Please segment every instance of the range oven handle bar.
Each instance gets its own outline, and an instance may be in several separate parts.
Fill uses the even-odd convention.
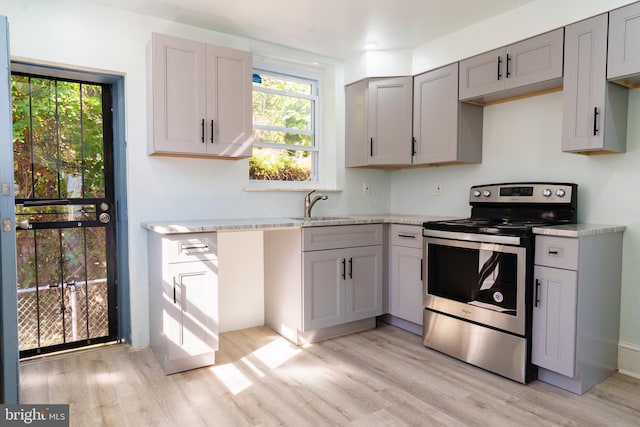
[[[432,237],[467,241],[493,243],[515,245],[521,245],[521,238],[516,236],[508,236],[479,233],[470,233],[447,231],[427,229],[423,228],[423,237]]]

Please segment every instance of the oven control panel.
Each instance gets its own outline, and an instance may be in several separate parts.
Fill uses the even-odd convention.
[[[566,183],[512,183],[508,184],[495,184],[472,186],[470,190],[470,203],[474,204],[489,203],[527,203],[544,204],[548,203],[557,204],[571,204],[575,203],[577,196],[577,185]]]

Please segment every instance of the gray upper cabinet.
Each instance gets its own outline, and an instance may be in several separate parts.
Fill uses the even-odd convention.
[[[413,156],[413,164],[463,163],[476,163],[482,161],[482,138],[483,110],[480,106],[462,103],[458,101],[458,63],[418,75],[414,79],[414,98],[413,135],[414,139]]]
[[[607,13],[567,26],[565,34],[565,61],[563,101],[563,124],[562,151],[582,153],[625,152],[626,142],[628,88],[611,83],[606,81],[607,23]]]
[[[517,43],[460,61],[459,100],[484,104],[498,100],[561,87],[563,71],[563,29],[561,28]]]
[[[608,65],[607,78],[615,81],[629,87],[640,87],[640,2],[611,11],[609,14]]]
[[[345,86],[345,166],[352,167],[367,166],[369,154],[366,148],[367,132],[367,104],[368,80],[361,80],[361,81]]]
[[[358,82],[346,87],[346,118],[345,147],[346,167],[369,166],[399,166],[411,164],[412,77],[398,77],[396,78],[374,79]]]
[[[151,73],[150,104],[152,111],[150,118],[150,137],[148,149],[149,154],[204,156],[232,158],[242,158],[250,155],[252,139],[252,89],[251,84],[252,58],[249,52],[226,48],[154,33],[151,46]]]

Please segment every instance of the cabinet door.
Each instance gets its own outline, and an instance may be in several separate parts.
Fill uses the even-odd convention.
[[[532,336],[532,363],[539,366],[569,377],[575,377],[576,347],[577,288],[577,272],[573,271],[539,266],[535,266],[534,271],[535,282]]]
[[[303,331],[315,330],[340,324],[345,322],[345,287],[346,262],[344,248],[334,250],[328,250],[308,252],[303,252]]]
[[[353,321],[374,317],[382,314],[382,281],[383,277],[382,260],[383,252],[382,245],[365,247],[349,248],[346,251],[346,264],[347,276],[345,301],[346,309],[346,322]]]
[[[394,78],[370,81],[368,88],[368,132],[369,152],[368,165],[402,165],[411,164],[412,126],[412,77]]]
[[[581,151],[602,149],[604,145],[604,134],[603,130],[605,115],[605,84],[607,37],[607,15],[603,14],[571,25],[566,27],[565,40],[565,64],[563,98],[563,128],[562,151]]]
[[[640,3],[634,3],[625,7],[614,10],[609,13],[608,65],[607,78],[614,79],[640,73]],[[637,76],[634,82],[637,86],[639,82]]]
[[[415,139],[415,150],[413,160],[413,164],[423,164],[449,162],[458,161],[458,64],[452,64],[445,67],[416,76],[414,80],[414,106],[413,135]]]
[[[369,153],[367,141],[367,101],[368,81],[364,80],[345,87],[345,163],[346,167],[358,167],[367,165]]]
[[[505,61],[505,88],[509,89],[542,82],[553,79],[561,78],[563,74],[563,28],[513,44],[507,47]]]
[[[465,100],[499,91],[504,89],[506,76],[504,74],[504,67],[506,58],[505,53],[505,47],[494,50],[460,61],[459,96],[459,100]]]
[[[423,313],[423,303],[422,258],[422,249],[393,245],[391,248],[391,257],[389,275],[389,298],[390,314],[411,322],[422,325]]]
[[[170,294],[165,296],[165,307],[163,311],[163,318],[164,330],[169,345],[168,358],[172,360],[213,352],[218,349],[218,290],[216,262],[212,261],[170,264],[168,271],[173,283],[169,288]]]
[[[206,150],[203,126],[206,110],[206,51],[205,44],[154,33],[152,37],[152,121],[153,135],[149,143],[149,153],[203,154]]]
[[[226,157],[247,157],[251,155],[252,133],[252,58],[250,52],[231,49],[211,45],[207,45],[207,119],[205,129],[207,154]]]

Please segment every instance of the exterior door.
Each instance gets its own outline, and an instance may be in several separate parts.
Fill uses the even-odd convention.
[[[17,260],[18,336],[20,355],[24,357],[117,339],[115,215],[113,164],[113,145],[110,85],[66,80],[15,73],[12,77],[12,97]]]

